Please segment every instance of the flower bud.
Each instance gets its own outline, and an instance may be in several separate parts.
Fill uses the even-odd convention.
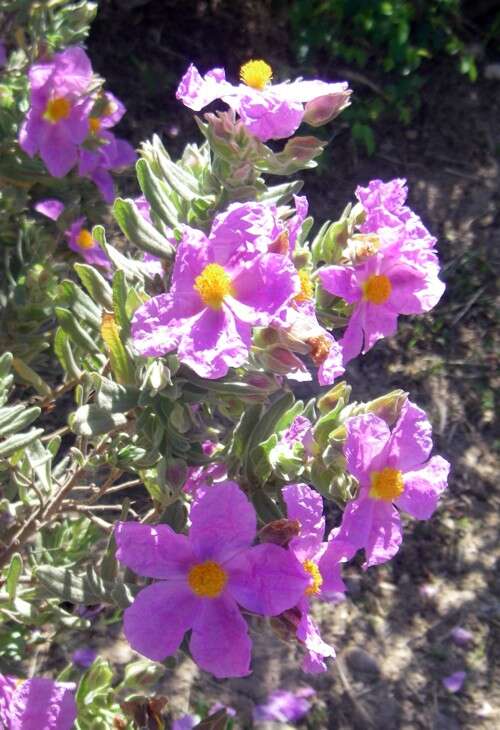
[[[269,523],[260,530],[258,536],[261,543],[272,543],[286,548],[292,538],[297,537],[300,532],[300,522],[297,520],[292,520],[283,518]]]
[[[365,405],[365,412],[374,414],[386,421],[388,426],[392,426],[399,418],[402,409],[408,398],[408,393],[402,390],[398,389],[371,401]]]
[[[340,399],[347,403],[349,399],[352,389],[345,381],[341,381],[321,397],[317,402],[317,406],[321,414],[325,414],[334,409]]]
[[[317,127],[324,125],[333,119],[350,104],[351,89],[346,90],[336,94],[331,94],[319,97],[306,103],[303,121],[312,126]]]

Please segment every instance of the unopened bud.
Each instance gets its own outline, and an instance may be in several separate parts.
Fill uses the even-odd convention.
[[[288,158],[291,160],[297,160],[301,162],[306,162],[315,158],[323,151],[326,143],[313,136],[298,136],[290,139],[285,146],[283,150],[280,154],[282,158]]]
[[[344,400],[344,404],[348,402],[352,388],[345,381],[341,381],[327,392],[322,397],[318,399],[317,404],[320,413],[325,414],[334,409],[340,399]]]
[[[286,547],[293,538],[299,535],[301,526],[299,520],[291,520],[283,518],[269,523],[260,530],[258,536],[261,543],[272,543],[284,547]]]
[[[390,426],[394,425],[401,413],[402,409],[408,398],[408,393],[399,389],[373,400],[366,404],[365,412],[369,413],[373,413],[384,420]]]
[[[333,119],[350,104],[351,89],[346,89],[338,93],[321,96],[306,103],[303,121],[314,127],[318,127],[327,123]]]

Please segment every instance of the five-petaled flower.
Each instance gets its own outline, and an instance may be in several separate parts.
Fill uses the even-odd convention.
[[[322,640],[318,628],[309,613],[310,602],[313,597],[325,600],[338,600],[345,591],[340,569],[341,561],[353,553],[353,548],[336,537],[335,530],[330,535],[328,541],[324,541],[325,529],[325,520],[323,514],[323,501],[321,495],[305,484],[293,484],[284,488],[282,492],[287,509],[288,519],[297,520],[300,524],[300,533],[290,541],[288,548],[302,564],[310,577],[309,584],[297,605],[300,612],[300,620],[297,626],[297,638],[305,644],[306,652],[302,666],[304,670],[313,673],[318,673],[326,670],[325,658],[335,656],[335,649]]]
[[[224,69],[216,68],[209,71],[202,77],[196,67],[191,64],[182,79],[175,96],[191,109],[198,111],[217,99],[223,100],[235,112],[239,115],[246,128],[260,140],[279,139],[291,136],[298,128],[303,120],[314,126],[319,126],[329,121],[343,110],[348,105],[351,92],[346,82],[329,83],[318,80],[299,80],[271,85],[272,69],[264,60],[251,60],[242,66],[240,73],[241,84],[235,86],[226,81]]]
[[[198,230],[183,225],[182,240],[177,250],[170,291],[153,298],[140,307],[135,313],[132,324],[132,335],[137,353],[147,356],[159,356],[176,349],[179,359],[203,377],[217,378],[226,374],[229,368],[241,366],[247,359],[251,344],[252,326],[268,326],[277,313],[293,299],[300,289],[300,282],[292,262],[288,256],[265,252],[274,239],[275,223],[266,206],[256,203],[232,204],[226,212],[216,217],[209,237]]]
[[[432,449],[432,428],[424,412],[410,401],[406,401],[399,418],[391,431],[386,422],[372,413],[351,418],[346,422],[347,438],[343,448],[348,470],[359,482],[359,494],[345,509],[338,537],[358,549],[364,548],[366,557],[364,568],[386,562],[398,552],[402,539],[402,530],[399,509],[421,520],[430,519],[437,506],[439,496],[446,487],[450,464],[439,455],[427,460]]]
[[[98,265],[106,269],[110,268],[111,264],[110,260],[93,237],[91,231],[84,226],[85,218],[81,217],[73,222],[66,234],[68,245],[71,249],[82,256],[87,263]]]
[[[219,677],[244,676],[250,672],[251,645],[246,624],[239,607],[254,613],[272,617],[297,604],[308,585],[308,576],[292,553],[276,545],[268,544],[252,545],[256,535],[256,516],[253,506],[235,483],[229,481],[215,485],[193,504],[190,515],[191,523],[189,536],[178,534],[165,524],[154,526],[136,523],[118,523],[115,533],[118,548],[117,557],[124,564],[139,574],[159,580],[141,591],[124,614],[125,635],[133,648],[153,660],[162,660],[176,652],[186,632],[192,630],[189,646],[193,658],[201,668]]]
[[[34,64],[29,71],[30,93],[30,108],[22,124],[19,135],[19,141],[22,149],[32,157],[39,152],[51,175],[57,177],[64,177],[77,162],[78,147],[85,139],[89,132],[89,117],[93,104],[93,100],[89,93],[93,77],[92,66],[84,50],[79,47],[71,47],[55,55],[48,61],[44,61]]]

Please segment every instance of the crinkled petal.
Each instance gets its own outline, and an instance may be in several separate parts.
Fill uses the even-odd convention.
[[[347,420],[346,425],[347,436],[344,446],[344,454],[349,472],[357,478],[361,485],[369,484],[369,474],[384,465],[384,455],[391,436],[390,429],[385,421],[372,413],[356,416]]]
[[[224,303],[220,310],[206,308],[197,316],[190,319],[190,327],[183,330],[178,347],[178,355],[180,360],[191,368],[202,377],[213,379],[223,377],[231,367],[237,368],[247,361],[251,340],[251,327],[245,323],[237,321],[229,307]]]
[[[344,366],[358,355],[359,355],[362,349],[363,343],[362,312],[362,308],[356,308],[349,319],[348,325],[339,343],[341,347]]]
[[[75,684],[59,683],[46,678],[36,677],[23,682],[17,689],[12,699],[10,710],[10,722],[7,726],[8,730],[71,730],[76,719],[77,709],[74,694]]]
[[[160,524],[153,526],[136,522],[117,522],[114,533],[117,546],[116,558],[121,562],[139,575],[155,578],[180,578],[186,575],[195,558],[192,548],[186,536],[175,532],[166,524]]]
[[[411,401],[407,400],[403,406],[398,420],[393,427],[387,450],[387,465],[405,472],[414,468],[426,461],[432,449],[432,427],[425,412]]]
[[[228,590],[238,603],[251,612],[269,616],[277,615],[297,604],[307,587],[310,579],[291,551],[286,550],[276,545],[268,543],[259,545],[238,554],[225,565],[229,573]]]
[[[62,202],[56,199],[46,199],[39,202],[35,204],[34,209],[41,214],[49,218],[56,222],[64,210],[65,206]]]
[[[447,486],[447,481],[450,468],[450,464],[440,456],[435,456],[421,468],[404,474],[404,492],[395,502],[397,507],[418,519],[425,520],[431,517],[437,506],[440,495]]]
[[[320,385],[330,385],[334,383],[335,379],[344,373],[345,369],[343,363],[344,356],[343,349],[340,343],[335,340],[329,333],[325,333],[331,344],[327,357],[318,369],[318,381]]]
[[[323,641],[317,626],[307,611],[303,611],[300,623],[297,629],[297,638],[304,643],[307,651],[302,666],[303,670],[314,674],[326,671],[327,667],[324,659],[328,657],[335,657],[335,652],[334,648]]]
[[[234,296],[228,299],[228,304],[239,320],[255,326],[267,326],[272,322],[276,313],[300,291],[300,282],[296,271],[291,260],[284,256],[270,253],[261,255],[246,263],[235,276],[233,280]]]
[[[299,548],[303,541],[308,549],[318,547],[323,540],[325,529],[325,520],[323,514],[323,500],[320,494],[305,484],[292,484],[282,489],[282,495],[286,505],[288,519],[298,520],[300,524],[300,535],[292,540],[291,547],[296,553]]]
[[[376,305],[366,301],[364,308],[364,320],[363,324],[364,336],[364,345],[363,354],[370,350],[378,340],[395,334],[397,330],[397,313],[385,305]]]
[[[191,591],[186,583],[178,581],[160,581],[145,588],[137,595],[133,603],[124,613],[124,634],[133,649],[154,661],[162,661],[176,652],[186,632],[192,627],[202,608],[204,602]]]
[[[77,146],[58,125],[54,125],[53,129],[46,129],[39,141],[40,154],[50,174],[56,177],[65,177],[77,161]]]
[[[190,531],[190,540],[193,547],[200,560],[213,559],[220,562],[230,559],[238,552],[249,547],[255,538],[257,521],[254,508],[244,493],[235,482],[228,481],[224,483],[215,485],[205,493],[203,497],[193,503],[190,516],[192,524]]]
[[[319,80],[300,80],[275,84],[272,87],[272,92],[280,98],[288,101],[298,103],[306,103],[318,98],[330,95],[344,95],[348,88],[348,82],[342,82],[330,83]]]
[[[326,549],[318,562],[318,568],[321,574],[323,581],[320,594],[321,598],[335,600],[347,590],[341,575],[341,566],[344,561],[352,557],[356,550],[353,546],[337,538],[329,539]]]
[[[208,72],[202,77],[194,64],[190,64],[179,85],[176,92],[176,98],[189,108],[195,111],[199,111],[216,99],[221,98],[224,94],[233,93],[233,88],[229,83],[225,81],[225,73],[223,69],[219,68],[215,68]]]
[[[236,253],[240,257],[244,255],[254,256],[257,252],[266,253],[269,247],[279,234],[281,229],[277,221],[277,214],[275,206],[253,202],[231,203],[226,210],[216,215],[213,222],[209,238],[211,250],[213,251],[214,261],[224,266]]]
[[[260,140],[265,142],[271,139],[280,139],[290,137],[299,127],[304,114],[303,103],[289,101],[281,98],[271,91],[252,93],[252,90],[248,89],[239,96],[237,104],[237,110],[245,127]],[[230,99],[225,99],[229,104]]]
[[[319,271],[319,275],[322,285],[326,291],[345,300],[347,303],[352,304],[358,301],[362,295],[361,289],[358,283],[355,271],[353,267],[332,265],[324,267]]]
[[[364,570],[371,566],[384,563],[391,559],[398,551],[402,541],[402,531],[400,518],[398,510],[393,507],[392,503],[380,500],[376,501],[372,500],[375,502],[373,508],[371,528],[365,550],[366,561],[362,566]]]
[[[251,646],[247,625],[233,599],[225,594],[216,599],[205,600],[200,603],[193,629],[190,642],[190,648],[194,661],[204,670],[211,673],[218,678],[247,676],[250,672]]]
[[[132,320],[131,331],[134,347],[137,353],[144,356],[156,356],[163,355],[177,347],[182,331],[176,318],[171,294],[162,294],[147,301],[136,310]]]

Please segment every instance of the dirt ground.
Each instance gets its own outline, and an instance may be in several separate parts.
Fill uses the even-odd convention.
[[[189,659],[180,662],[160,690],[169,695],[172,709],[180,713],[201,702],[222,701],[239,710],[238,727],[250,727],[251,706],[277,687],[292,689],[308,684],[318,690],[314,707],[301,726],[334,730],[379,729],[491,730],[500,727],[500,588],[497,578],[500,563],[498,463],[495,459],[495,389],[498,384],[495,356],[495,273],[500,251],[499,176],[499,132],[500,82],[480,80],[472,86],[448,63],[429,66],[420,111],[407,129],[391,121],[378,131],[378,147],[372,158],[355,149],[341,121],[319,169],[303,176],[313,215],[320,219],[337,217],[357,186],[375,178],[407,177],[410,188],[410,203],[438,239],[447,293],[429,317],[402,319],[397,338],[385,340],[349,370],[349,379],[358,398],[372,397],[400,386],[428,411],[435,428],[436,450],[452,462],[451,485],[432,521],[408,524],[402,549],[390,564],[364,572],[355,564],[345,570],[349,590],[346,600],[337,606],[321,605],[315,610],[324,637],[337,647],[338,656],[328,672],[315,678],[299,672],[296,647],[283,644],[259,624],[254,633],[255,657],[251,679],[218,682],[199,671]],[[122,131],[136,143],[154,131],[162,133],[173,155],[198,134],[190,112],[175,103],[174,90],[180,75],[192,59],[205,69],[222,64],[233,70],[250,57],[265,57],[279,68],[290,62],[283,16],[269,23],[270,2],[242,3],[232,12],[229,3],[116,1],[105,3],[92,32],[89,50],[95,66],[130,110]],[[459,669],[468,672],[462,691],[451,695],[441,680]],[[474,634],[468,649],[456,647],[450,638],[450,629],[460,625]],[[131,658],[127,646],[119,640],[108,652],[119,665]]]

